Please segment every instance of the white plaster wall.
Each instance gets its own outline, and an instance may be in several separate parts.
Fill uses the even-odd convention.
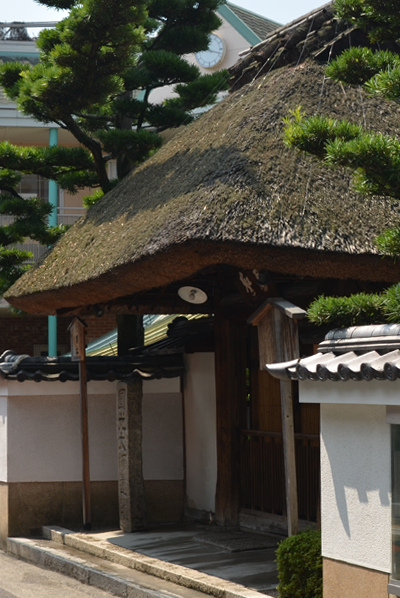
[[[154,394],[159,393],[163,394],[168,393],[179,393],[181,389],[180,390],[181,378],[179,377],[174,377],[176,378],[148,380],[143,382],[143,394]]]
[[[7,406],[7,397],[0,397],[0,482],[7,482]]]
[[[11,382],[0,378],[0,481],[17,482],[80,481],[82,475],[79,384],[75,382],[59,383]],[[180,378],[144,381],[143,388],[143,463],[145,479],[160,480],[184,479],[183,452],[182,396],[180,392]],[[90,475],[93,481],[117,480],[116,400],[116,383],[92,381],[88,383]]]
[[[160,393],[154,394],[144,393],[143,400],[143,473],[145,480],[182,480],[184,476],[183,433],[183,410],[181,393]]]
[[[214,353],[196,353],[185,356],[186,370],[184,381],[185,426],[186,454],[187,505],[192,508],[215,511],[215,496],[217,477],[216,419],[216,403]]]
[[[307,380],[300,383],[300,402],[313,403],[327,403],[347,405],[349,404],[380,405],[400,405],[400,380],[392,382],[387,380],[383,381],[373,380],[369,382],[365,381],[356,381],[350,380],[346,382],[336,381],[327,381],[323,382]]]
[[[58,395],[54,396],[31,397],[17,396],[9,398],[8,415],[8,482],[80,481],[82,477],[80,416],[80,402],[79,395]],[[89,428],[90,476],[93,481],[117,479],[116,431],[116,419],[115,395],[88,395]],[[42,383],[51,386],[57,386],[59,383]]]
[[[69,381],[64,383],[58,382],[42,382],[38,383],[31,381],[26,381],[22,383],[15,381],[10,381],[0,376],[0,396],[10,397],[15,396],[26,396],[34,397],[68,395],[75,395],[79,396],[80,388],[79,382]],[[88,394],[95,395],[100,394],[107,395],[116,393],[116,382],[100,381],[90,381],[88,384]]]
[[[385,406],[321,404],[321,490],[322,550],[323,556],[353,564],[385,572],[391,572],[391,483],[390,426],[386,422],[386,410]]]

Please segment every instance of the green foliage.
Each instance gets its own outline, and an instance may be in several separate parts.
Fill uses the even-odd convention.
[[[308,309],[308,316],[309,320],[317,325],[328,325],[334,328],[343,328],[351,326],[400,322],[400,283],[390,287],[382,293],[378,294],[369,294],[361,293],[352,295],[349,297],[329,297],[321,296],[316,300],[312,302]]]
[[[331,143],[337,139],[343,143],[359,138],[362,133],[362,128],[358,125],[350,123],[346,121],[339,121],[318,115],[312,117],[306,118],[300,106],[291,112],[289,116],[283,119],[285,127],[284,132],[284,141],[286,145],[294,147],[300,150],[314,155],[321,159],[327,158],[327,149]]]
[[[0,65],[0,81],[8,96],[14,99],[23,113],[45,123],[55,122],[68,129],[93,156],[93,164],[79,166],[74,177],[60,173],[60,184],[73,191],[89,183],[108,191],[107,161],[111,158],[118,159],[118,176],[124,176],[136,165],[152,154],[162,143],[158,133],[169,127],[177,127],[192,120],[194,108],[215,101],[217,92],[226,87],[227,75],[202,75],[196,66],[188,64],[184,56],[189,53],[207,49],[210,32],[219,27],[220,21],[215,12],[222,0],[39,0],[41,4],[69,7],[70,13],[51,30],[42,30],[37,43],[41,51],[39,64],[33,66],[16,64]],[[152,90],[173,84],[178,97],[173,102],[169,101],[153,105],[150,97]],[[142,131],[151,128],[151,133]]]
[[[351,85],[361,85],[367,82],[382,71],[391,71],[400,67],[400,57],[395,53],[388,51],[373,51],[369,48],[365,47],[352,47],[339,55],[326,69],[327,76],[337,81]]]
[[[29,267],[27,263],[32,257],[31,253],[10,246],[24,241],[27,237],[44,245],[51,245],[65,232],[65,227],[61,226],[49,228],[47,224],[47,218],[52,209],[50,205],[42,202],[39,198],[23,199],[17,195],[1,194],[0,199],[0,216],[11,216],[11,223],[0,227],[0,294],[6,291]]]
[[[82,200],[84,207],[88,209],[94,205],[104,196],[104,193],[101,188],[96,190],[92,194],[84,196]]]
[[[321,536],[320,531],[310,529],[297,535],[283,540],[279,545],[276,553],[277,557],[278,573],[279,581],[278,590],[281,598],[322,598],[322,568],[321,545]]]
[[[313,155],[333,168],[338,166],[350,168],[354,175],[355,188],[364,195],[381,195],[400,199],[400,143],[397,138],[365,130],[361,127],[325,117],[315,116],[307,118],[298,107],[284,121],[284,139],[286,144]],[[360,47],[353,47],[343,52],[326,69],[327,75],[337,81],[351,85],[363,85],[368,92],[398,102],[400,101],[400,58],[397,53]],[[320,297],[309,306],[308,318],[316,324],[337,327],[400,321],[400,285],[394,285],[381,294],[357,294],[350,297]],[[396,42],[400,36],[400,14],[397,0],[335,0],[335,8],[338,16],[352,22],[367,31],[371,41]],[[398,259],[400,255],[400,226],[384,232],[377,238],[377,244],[381,251]]]
[[[143,155],[149,155],[155,149],[161,146],[162,140],[160,136],[151,131],[142,130],[136,131],[112,129],[110,131],[98,131],[98,137],[101,141],[105,151],[117,158],[123,154],[127,154],[134,163],[140,163],[143,159]]]
[[[344,121],[339,121],[318,115],[306,118],[299,107],[284,119],[284,141],[287,145],[315,156],[330,166],[340,166],[349,168],[353,171],[355,188],[359,192],[366,195],[385,195],[396,199],[400,199],[400,143],[396,138],[372,132],[365,132],[361,126]]]
[[[185,85],[180,84],[175,86],[175,91],[179,94],[179,98],[175,102],[186,110],[191,110],[199,106],[203,106],[207,104],[211,104],[215,102],[219,91],[225,90],[229,88],[228,79],[228,75],[227,71],[222,70],[215,73],[203,75],[203,76]],[[175,100],[170,100],[171,104]]]
[[[365,29],[368,30],[369,36],[372,42],[379,41],[391,41],[400,38],[400,16],[398,2],[397,0],[335,0],[335,8],[338,16],[352,22]]]
[[[43,123],[55,123],[72,133],[80,147],[18,147],[6,142],[0,143],[0,214],[12,216],[11,223],[0,228],[0,292],[16,279],[26,267],[27,254],[6,247],[28,238],[50,246],[66,228],[60,227],[50,229],[46,224],[50,208],[39,199],[24,200],[16,193],[22,174],[35,174],[55,181],[61,188],[73,193],[85,187],[98,188],[84,203],[88,208],[116,184],[108,179],[107,164],[110,159],[117,159],[118,178],[125,176],[133,167],[152,155],[162,144],[161,131],[189,122],[194,118],[193,109],[214,102],[219,90],[226,87],[227,73],[202,76],[199,69],[185,60],[184,55],[207,48],[211,31],[218,28],[221,22],[214,12],[222,0],[38,0],[40,4],[69,10],[69,14],[53,28],[42,30],[39,36],[40,61],[34,65],[15,62],[0,65],[0,85],[23,113]],[[167,85],[175,86],[176,98],[155,105],[151,103],[151,91]]]
[[[389,68],[386,70],[378,73],[368,81],[365,84],[365,89],[372,94],[379,95],[388,99],[398,102],[400,97],[400,65],[398,65],[394,68]]]
[[[376,244],[383,254],[392,256],[397,260],[400,256],[400,227],[395,227],[385,231],[380,235],[376,238]]]
[[[383,295],[361,293],[346,297],[329,297],[321,296],[310,304],[307,314],[309,320],[317,325],[328,325],[334,328],[342,328],[357,325],[378,324],[386,321],[385,306],[385,300]]]
[[[0,294],[2,295],[30,266],[23,263],[33,257],[32,254],[26,251],[22,251],[14,248],[10,248],[0,245]]]

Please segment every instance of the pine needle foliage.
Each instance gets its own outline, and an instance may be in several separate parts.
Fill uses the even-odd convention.
[[[384,195],[400,200],[400,141],[393,137],[377,133],[366,131],[359,125],[318,115],[305,118],[300,106],[284,119],[284,142],[289,146],[313,155],[330,166],[351,168],[354,173],[354,186],[357,191],[366,195]]]
[[[61,186],[68,183],[68,190],[84,186],[83,169],[89,170],[87,180],[93,186],[100,186],[105,193],[111,188],[107,168],[109,159],[117,159],[119,178],[123,178],[126,174],[160,147],[162,140],[159,134],[167,128],[179,126],[193,120],[193,109],[214,102],[219,91],[227,88],[228,79],[226,71],[203,76],[197,66],[188,64],[184,56],[208,48],[210,33],[222,23],[215,12],[222,0],[60,0],[38,0],[46,6],[66,5],[70,13],[52,29],[42,31],[39,36],[40,63],[33,66],[10,62],[0,66],[0,84],[22,112],[44,123],[55,123],[71,132],[82,146],[91,154],[93,163],[89,168],[83,166],[77,174],[75,186],[71,176],[57,180]],[[173,86],[175,97],[154,104],[151,99],[152,92],[166,86]]]
[[[284,120],[284,140],[287,145],[314,156],[327,166],[348,168],[352,171],[355,190],[367,197],[375,195],[386,196],[396,200],[400,199],[400,142],[397,138],[367,130],[360,126],[322,116],[306,116],[299,107],[291,112]],[[399,103],[400,99],[400,57],[397,52],[366,47],[352,47],[340,54],[326,69],[326,75],[339,83],[363,87],[368,93]],[[368,295],[363,293],[344,298],[334,297],[320,297],[310,305],[308,312],[309,319],[316,324],[326,324],[337,327],[400,321],[400,286],[395,285],[382,294]],[[400,14],[397,0],[336,0],[335,7],[338,17],[348,20],[366,31],[371,42],[389,42],[392,48],[400,37]],[[382,253],[398,258],[400,254],[400,228],[381,233],[376,242]]]
[[[63,231],[63,227],[49,229],[46,224],[51,208],[39,199],[23,200],[17,190],[23,174],[34,174],[54,181],[63,189],[73,193],[87,187],[95,189],[85,203],[88,208],[116,184],[108,177],[108,161],[117,160],[118,177],[123,178],[137,165],[153,154],[162,144],[161,131],[190,122],[195,108],[215,102],[218,92],[228,86],[227,72],[203,76],[197,67],[188,63],[184,55],[208,48],[210,33],[222,24],[215,12],[222,0],[38,0],[42,5],[68,10],[69,14],[53,28],[41,30],[37,43],[40,51],[40,62],[34,65],[11,61],[0,65],[0,86],[23,114],[45,124],[55,123],[61,128],[69,131],[77,140],[79,147],[18,147],[6,142],[0,143],[0,214],[11,217],[11,223],[0,228],[0,294],[26,269],[30,255],[8,246],[29,238],[50,246]],[[172,85],[175,97],[155,104],[151,100],[152,91]]]
[[[361,293],[346,297],[331,297],[321,296],[310,305],[308,309],[308,319],[312,322],[318,325],[328,325],[334,328],[340,328],[358,325],[377,324],[386,321],[385,312],[385,301],[383,296],[378,294],[371,294]]]
[[[387,230],[378,236],[376,241],[377,245],[383,254],[393,256],[396,260],[400,258],[400,227],[396,227]]]
[[[328,325],[334,328],[345,328],[351,326],[400,322],[400,283],[399,283],[378,294],[371,294],[361,293],[352,295],[349,297],[330,297],[320,296],[308,307],[308,316],[309,320],[317,325]]]

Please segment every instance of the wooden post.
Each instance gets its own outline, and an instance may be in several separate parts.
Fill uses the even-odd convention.
[[[239,432],[241,406],[245,411],[246,385],[246,325],[232,322],[226,319],[216,309],[215,318],[215,367],[217,418],[217,476],[216,499],[216,521],[221,525],[229,527],[236,527],[239,523],[240,443]]]
[[[284,455],[285,475],[286,504],[288,532],[289,537],[298,533],[298,506],[297,483],[296,472],[295,449],[294,423],[293,414],[292,385],[290,380],[286,381],[280,381],[281,398],[282,420],[282,428]]]
[[[91,509],[90,486],[89,444],[88,422],[87,387],[86,359],[85,346],[85,332],[86,324],[78,318],[75,318],[69,327],[71,336],[71,361],[79,361],[80,400],[81,414],[81,431],[82,453],[82,491],[83,513],[83,523],[84,529],[89,531],[91,528]]]
[[[258,326],[260,359],[260,369],[265,369],[266,363],[282,362],[295,359],[300,357],[298,335],[297,320],[302,318],[306,315],[305,311],[281,298],[273,298],[266,301],[249,319],[249,323]],[[280,381],[281,398],[282,426],[285,472],[286,503],[287,511],[288,536],[298,534],[298,503],[296,470],[294,424],[293,409],[292,384],[290,380]]]

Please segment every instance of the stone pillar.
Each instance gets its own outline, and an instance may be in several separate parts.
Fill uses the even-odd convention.
[[[133,380],[127,383],[117,383],[117,431],[118,453],[118,483],[120,526],[123,531],[130,532],[146,529],[146,510],[142,460],[142,380]]]

